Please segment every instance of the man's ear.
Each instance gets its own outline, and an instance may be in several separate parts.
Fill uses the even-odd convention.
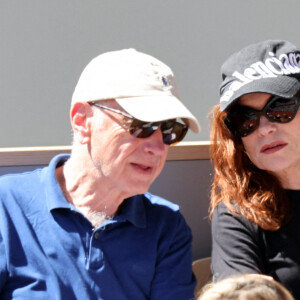
[[[84,102],[83,103],[79,102],[74,104],[71,108],[70,113],[71,125],[73,130],[74,136],[74,138],[80,142],[81,144],[85,144],[89,141],[90,137],[90,118],[92,114],[92,110],[90,105],[88,103]]]

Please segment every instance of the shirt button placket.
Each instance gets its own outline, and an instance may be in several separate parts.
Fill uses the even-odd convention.
[[[99,238],[99,232],[97,232],[99,231],[95,232],[94,237],[95,240],[98,240]]]
[[[101,237],[101,232],[98,231],[94,232],[90,240],[90,247],[89,264],[89,268],[95,270],[97,270],[103,267],[103,253],[101,247],[100,241]]]

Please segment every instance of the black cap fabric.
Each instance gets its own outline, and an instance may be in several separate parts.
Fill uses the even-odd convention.
[[[226,60],[221,69],[223,81],[220,87],[220,107],[221,111],[225,111],[233,102],[243,95],[251,93],[267,93],[287,98],[293,97],[300,89],[300,50],[294,45],[287,41],[273,40],[268,40],[259,43],[250,45],[235,53]]]

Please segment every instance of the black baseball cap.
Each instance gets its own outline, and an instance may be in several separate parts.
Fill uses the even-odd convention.
[[[287,98],[293,97],[300,89],[300,49],[288,41],[278,40],[268,40],[256,44],[252,44],[233,54],[225,61],[221,68],[221,72],[223,81],[220,87],[220,107],[221,111],[225,111],[234,102],[243,95],[251,93],[267,93]]]

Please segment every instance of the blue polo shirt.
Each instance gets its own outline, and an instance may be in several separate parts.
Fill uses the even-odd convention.
[[[0,177],[0,299],[78,299],[133,300],[137,299],[182,300],[192,299],[195,282],[191,267],[192,260],[191,249],[191,232],[179,210],[178,206],[149,193],[128,198],[121,205],[119,214],[96,229],[76,208],[66,201],[55,176],[55,167],[64,163],[68,159],[69,155],[60,155],[53,158],[48,167],[31,172],[13,175],[8,175]]]

